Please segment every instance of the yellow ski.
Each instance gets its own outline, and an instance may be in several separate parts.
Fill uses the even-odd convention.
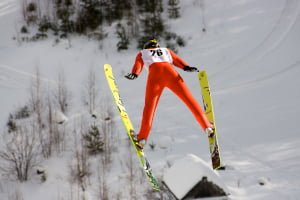
[[[203,104],[206,115],[209,121],[213,124],[215,129],[215,133],[212,137],[208,137],[210,153],[211,155],[212,165],[213,169],[218,169],[222,168],[220,154],[217,136],[217,131],[216,126],[214,113],[213,104],[211,96],[209,84],[206,72],[201,70],[198,74],[199,81],[201,89],[203,101]]]
[[[117,85],[113,74],[111,65],[107,64],[104,65],[104,70],[107,81],[108,81],[109,87],[111,91],[118,109],[121,118],[124,125],[126,129],[126,131],[131,142],[131,143],[135,150],[141,165],[145,173],[150,184],[154,190],[159,191],[160,189],[158,182],[154,175],[152,174],[152,170],[144,152],[141,149],[137,148],[133,140],[132,135],[136,133],[135,132],[133,126],[120,96],[119,90]]]

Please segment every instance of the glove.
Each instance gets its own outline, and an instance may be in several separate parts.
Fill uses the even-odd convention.
[[[189,72],[199,72],[199,70],[195,67],[185,66],[183,70]]]
[[[130,74],[125,75],[125,79],[126,78],[130,80],[133,80],[137,78],[138,76],[139,75],[132,73],[128,73]]]

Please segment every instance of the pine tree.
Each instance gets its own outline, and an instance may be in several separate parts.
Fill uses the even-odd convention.
[[[17,110],[15,114],[15,119],[21,119],[28,118],[30,115],[31,114],[28,106],[26,105],[22,107]]]
[[[143,35],[139,38],[138,43],[138,48],[142,48],[143,44],[148,40],[151,38],[155,38],[159,39],[163,34],[165,30],[165,28],[164,24],[162,20],[161,14],[163,10],[162,0],[147,0],[143,1],[138,1],[139,8],[140,12],[142,12],[145,18],[141,20],[142,29]]]
[[[8,130],[9,133],[17,131],[17,125],[15,120],[12,114],[10,114],[9,117],[7,124]]]
[[[83,139],[85,140],[86,148],[88,149],[89,153],[93,155],[104,151],[104,145],[103,138],[97,126],[96,125],[92,125],[86,134],[83,135]]]
[[[23,16],[27,24],[27,25],[34,24],[37,22],[38,18],[38,11],[37,4],[35,2],[31,2],[27,4],[25,3],[24,2],[23,12]]]
[[[51,0],[49,3],[49,10],[45,12],[35,3],[24,3],[23,8],[23,16],[28,26],[30,22],[39,26],[39,31],[32,40],[42,39],[46,38],[49,30],[53,31],[54,35],[60,35],[60,37],[66,37],[71,33],[76,33],[83,34],[90,38],[101,41],[109,34],[105,31],[107,25],[111,26],[114,22],[119,21],[121,25],[117,25],[116,30],[116,35],[119,39],[117,46],[118,51],[127,49],[131,39],[138,41],[138,48],[142,48],[145,42],[151,38],[155,38],[159,40],[164,39],[168,45],[174,49],[178,46],[184,46],[184,41],[180,38],[178,39],[174,37],[169,38],[168,31],[164,23],[162,16],[164,9],[163,0]],[[176,18],[180,17],[180,0],[167,0],[167,9],[169,18]],[[25,26],[21,32],[27,33],[28,31]],[[56,15],[51,17],[50,13],[54,13]],[[33,19],[29,19],[32,15]]]
[[[168,7],[169,18],[175,19],[180,17],[180,11],[179,13],[180,8],[179,6],[180,0],[169,0],[168,3],[169,9]]]
[[[60,36],[65,35],[68,33],[71,33],[75,31],[74,28],[74,21],[71,20],[71,18],[74,13],[74,6],[72,0],[56,0],[55,3],[56,15],[58,20],[58,24],[59,30],[63,32],[64,33]]]
[[[104,4],[103,0],[99,1],[100,0],[80,0],[80,4],[81,6],[79,14],[77,21],[77,27],[76,25],[77,32],[81,33],[85,33],[90,30],[94,30],[101,25],[102,25],[103,21],[103,16],[102,7]]]
[[[110,14],[111,18],[112,21],[117,20],[122,20],[124,16],[128,16],[132,8],[131,4],[129,0],[111,0],[111,9],[112,9]]]
[[[117,42],[117,47],[118,51],[123,50],[124,50],[128,49],[129,41],[129,39],[124,27],[122,24],[118,23],[116,29],[117,29],[116,32],[118,38],[120,39],[118,43]]]

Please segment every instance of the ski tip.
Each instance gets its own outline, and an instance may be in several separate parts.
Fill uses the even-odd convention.
[[[109,64],[104,64],[104,69],[112,68],[111,67],[111,65]]]

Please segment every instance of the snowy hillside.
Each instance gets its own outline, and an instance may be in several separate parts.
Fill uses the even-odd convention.
[[[227,170],[217,172],[231,194],[231,199],[244,200],[264,200],[299,199],[300,191],[300,132],[298,127],[300,110],[300,78],[300,1],[296,0],[181,0],[181,18],[165,21],[171,30],[180,35],[187,41],[187,45],[179,49],[179,55],[191,65],[207,71],[210,81],[219,135],[219,142],[223,161],[228,166]],[[45,88],[56,88],[58,73],[64,71],[67,86],[71,92],[72,100],[72,109],[67,113],[68,121],[64,126],[73,131],[66,133],[66,144],[65,151],[56,154],[48,159],[43,159],[39,165],[46,167],[48,172],[47,182],[41,183],[33,170],[27,182],[20,183],[6,176],[0,170],[0,199],[48,200],[79,199],[80,186],[70,180],[70,166],[74,161],[75,124],[79,125],[79,119],[87,114],[81,102],[85,82],[91,69],[96,73],[101,99],[112,100],[103,73],[103,64],[110,63],[113,67],[122,97],[135,128],[139,128],[144,101],[144,91],[147,74],[147,69],[134,82],[124,78],[124,74],[130,71],[137,52],[134,44],[127,52],[118,52],[115,47],[117,42],[113,37],[114,29],[107,27],[108,38],[101,43],[78,36],[55,44],[53,38],[38,42],[23,43],[18,40],[22,20],[19,0],[0,0],[0,124],[1,136],[0,149],[5,147],[2,135],[8,134],[5,130],[9,115],[30,100],[30,83],[36,76],[36,68],[40,70],[40,78]],[[188,154],[194,154],[209,163],[210,161],[206,136],[183,103],[171,91],[165,90],[159,102],[151,134],[148,142],[156,145],[153,151],[148,145],[145,150],[153,168],[153,173],[161,178],[166,168],[177,160]],[[147,188],[146,179],[139,173],[132,186],[129,182],[129,169],[136,170],[139,166],[134,154],[130,154],[121,120],[115,111],[115,116],[112,120],[116,126],[114,140],[118,149],[113,152],[113,161],[106,175],[99,165],[100,160],[97,156],[90,158],[91,176],[87,183],[86,199],[90,200],[99,199],[98,190],[99,185],[105,175],[110,199],[131,199],[130,192],[135,191],[137,199],[150,199],[144,195]],[[179,71],[196,98],[201,102],[201,97],[196,73],[188,73]],[[98,112],[103,115],[100,105]]]

